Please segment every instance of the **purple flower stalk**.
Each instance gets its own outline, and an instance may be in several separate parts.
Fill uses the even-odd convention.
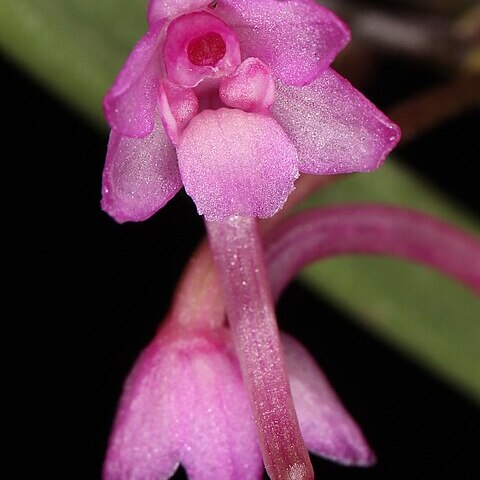
[[[207,222],[210,243],[223,287],[223,295],[233,336],[239,356],[241,369],[252,407],[265,466],[270,477],[274,479],[294,479],[313,478],[313,472],[306,448],[303,441],[294,407],[283,357],[266,268],[264,264],[262,246],[254,219],[233,217],[226,222]]]
[[[309,263],[338,255],[368,254],[387,255],[411,261],[433,268],[465,285],[480,297],[480,240],[442,221],[416,211],[400,207],[370,204],[351,204],[334,206],[303,212],[284,221],[266,235],[266,257],[268,262],[272,293],[276,299],[294,276]]]
[[[294,409],[255,218],[269,218],[281,209],[293,189],[299,173],[328,174],[369,171],[379,166],[399,140],[399,128],[329,66],[349,40],[349,29],[333,13],[310,0],[208,0],[151,0],[148,11],[149,31],[137,44],[104,100],[105,113],[112,128],[103,177],[102,208],[119,222],[145,220],[165,205],[183,185],[205,219],[220,280],[233,337],[251,404],[261,450],[268,473],[274,479],[312,479],[313,473]]]

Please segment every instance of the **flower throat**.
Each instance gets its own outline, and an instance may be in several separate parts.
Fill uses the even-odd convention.
[[[226,52],[226,46],[225,42],[220,34],[215,32],[209,32],[194,39],[188,44],[187,51],[188,57],[191,63],[198,66],[215,66],[224,56]]]

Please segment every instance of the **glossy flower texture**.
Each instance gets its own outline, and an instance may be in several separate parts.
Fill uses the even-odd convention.
[[[127,381],[117,414],[104,467],[104,480],[165,480],[171,477],[181,462],[191,480],[260,480],[263,474],[263,465],[250,406],[229,330],[223,327],[206,330],[179,329],[167,324],[139,358]],[[344,464],[369,465],[374,461],[374,457],[357,426],[342,406],[325,377],[302,346],[291,337],[282,335],[293,396],[298,413],[300,426],[307,445],[313,452]]]
[[[232,215],[263,218],[272,216],[280,209],[291,192],[299,173],[330,174],[368,171],[378,167],[399,140],[399,129],[347,81],[330,68],[330,63],[349,40],[349,30],[333,13],[311,0],[151,0],[148,13],[149,31],[137,44],[104,100],[104,110],[112,128],[103,177],[102,208],[119,222],[145,220],[165,205],[183,186],[207,220],[221,221]]]

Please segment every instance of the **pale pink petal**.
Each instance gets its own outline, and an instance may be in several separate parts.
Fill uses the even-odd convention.
[[[238,33],[243,57],[257,57],[269,66],[277,77],[287,84],[298,85],[306,85],[315,79],[333,60],[338,52],[348,43],[350,36],[347,26],[330,11],[311,0],[263,0],[259,2],[255,0],[219,0],[215,12]]]
[[[104,480],[165,480],[171,477],[178,466],[183,445],[180,433],[183,428],[181,411],[177,401],[179,396],[176,392],[178,379],[182,374],[182,363],[167,343],[154,342],[142,353],[126,382],[114,425],[104,466]]]
[[[103,104],[105,114],[111,127],[119,133],[132,137],[144,137],[150,134],[153,129],[155,112],[157,100],[156,80],[159,78],[162,66],[161,55],[161,30],[163,26],[162,21],[153,28],[137,43],[112,86],[105,96]]]
[[[360,429],[345,409],[326,378],[307,351],[295,340],[286,334],[282,334],[282,344],[294,402],[297,413],[301,431],[308,449],[318,455],[346,465],[368,466],[375,462],[375,456],[369,447]]]
[[[301,172],[317,174],[333,174],[369,171],[378,168],[400,139],[400,129],[346,80],[331,69],[327,69],[318,79],[308,86],[301,88],[289,86],[277,81],[276,88],[276,96],[272,111],[273,116],[287,133],[298,149],[299,155],[299,168]]]
[[[147,14],[148,22],[150,26],[154,25],[159,21],[166,18],[171,19],[181,14],[204,8],[211,4],[213,0],[150,0],[148,7]]]
[[[166,132],[174,145],[177,145],[181,133],[189,122],[198,112],[199,106],[197,97],[193,89],[187,88],[183,88],[169,82],[165,81],[160,84],[159,106],[162,122]]]
[[[248,58],[242,62],[230,76],[223,77],[220,82],[219,95],[224,104],[234,108],[238,108],[244,111],[264,113],[269,113],[274,100],[275,88],[274,80],[270,70],[265,64],[256,58]]]
[[[102,208],[118,222],[122,223],[126,221],[139,221],[147,219],[166,204],[182,186],[174,147],[163,129],[161,122],[158,118],[152,134],[145,138],[132,138],[120,135],[115,130],[111,131],[103,177],[102,188]]]
[[[224,335],[216,339],[211,334],[179,352],[179,356],[183,364],[177,387],[177,400],[183,413],[184,430],[182,440],[184,446],[181,457],[181,463],[185,468],[190,480],[258,480],[262,477],[263,465],[250,406],[229,333],[225,330]]]
[[[185,189],[195,202],[199,213],[204,215],[209,220],[222,220],[232,215],[266,217],[274,215],[283,205],[294,186],[294,182],[298,175],[296,150],[281,128],[271,117],[255,113],[247,113],[240,110],[222,108],[218,110],[205,110],[193,118],[185,130],[178,146],[177,152],[180,170]]]

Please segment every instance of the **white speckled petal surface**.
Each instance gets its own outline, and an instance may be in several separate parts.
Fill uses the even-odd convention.
[[[272,216],[281,208],[294,187],[294,182],[298,175],[296,150],[282,129],[270,116],[254,113],[247,113],[240,110],[222,108],[218,110],[206,110],[194,117],[186,128],[180,140],[177,151],[180,171],[185,189],[195,202],[199,214],[203,214],[209,220],[221,221],[232,215],[263,218]]]
[[[346,465],[368,466],[375,463],[375,456],[368,445],[360,429],[344,407],[326,378],[313,359],[303,346],[292,337],[282,333],[281,338],[294,402],[297,413],[301,431],[308,449],[315,454]]]
[[[337,53],[348,43],[350,36],[349,28],[332,12],[312,0],[245,0],[219,0],[215,12],[236,31],[239,36],[242,58],[251,57],[258,58],[271,68],[275,75],[287,84],[298,85],[305,85],[313,81],[334,59]]]
[[[161,30],[164,22],[160,22],[137,43],[105,97],[103,103],[104,111],[110,126],[119,133],[133,137],[145,137],[153,131],[155,111],[157,103],[156,78],[160,76],[161,66]]]
[[[145,220],[161,208],[175,195],[182,185],[178,168],[174,146],[166,134],[158,118],[153,132],[145,138],[132,138],[121,135],[111,130],[102,182],[102,208],[118,222]]]
[[[275,102],[272,110],[272,114],[289,136],[299,151],[299,167],[301,172],[316,174],[333,174],[370,171],[378,167],[398,142],[400,138],[400,129],[345,79],[329,68],[316,80],[308,86],[300,88],[289,86],[277,81]]]
[[[150,0],[148,7],[147,16],[149,25],[151,26],[163,19],[167,18],[171,19],[181,14],[207,7],[213,0]]]

